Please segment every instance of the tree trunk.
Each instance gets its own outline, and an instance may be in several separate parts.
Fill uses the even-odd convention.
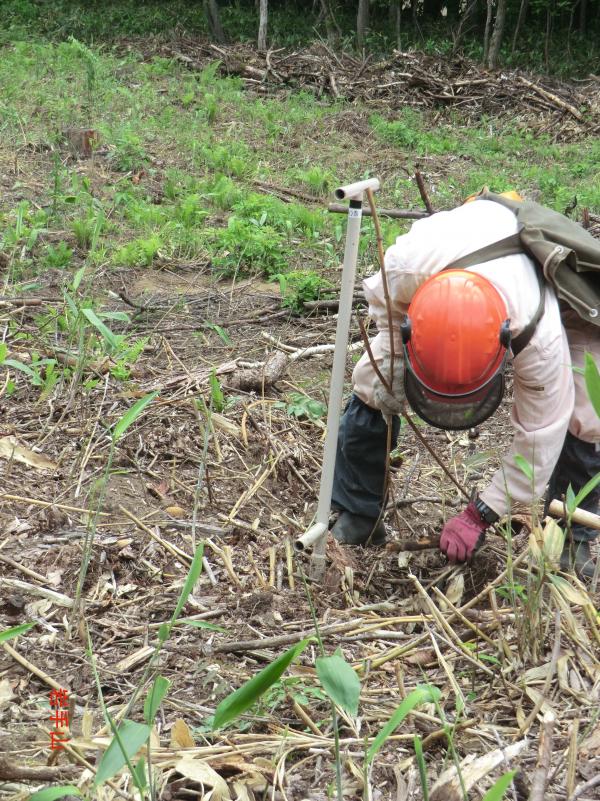
[[[366,34],[368,25],[369,11],[369,0],[359,0],[357,19],[357,42],[358,48],[362,50],[365,45]]]
[[[469,0],[464,10],[454,37],[452,55],[454,55],[458,52],[467,33],[471,30],[475,23],[476,12],[478,3],[478,0]]]
[[[549,4],[547,8],[546,19],[546,29],[544,47],[545,68],[547,72],[549,69],[549,53],[550,45],[551,29],[552,15],[550,6]]]
[[[334,45],[338,42],[342,35],[342,33],[328,0],[320,0],[320,4],[325,21],[327,37],[329,43]]]
[[[259,13],[258,47],[258,50],[262,52],[267,50],[267,33],[268,11],[268,0],[260,0]]]
[[[487,5],[486,20],[484,34],[483,61],[487,66],[489,52],[490,40],[491,24],[493,12],[493,0],[487,0]]]
[[[582,35],[586,35],[587,25],[587,18],[588,4],[587,0],[580,0],[579,19],[579,30]]]
[[[514,53],[516,49],[517,43],[519,37],[525,21],[528,8],[529,0],[521,0],[517,21],[514,32],[512,44],[511,52]]]
[[[401,24],[402,4],[402,0],[395,0],[395,30],[396,46],[399,51],[403,50],[402,49],[401,44]]]
[[[490,42],[488,58],[488,68],[495,69],[498,63],[504,30],[505,24],[507,0],[498,0],[496,14],[493,31]]]
[[[218,4],[218,0],[203,0],[204,11],[208,26],[211,40],[218,42],[224,42],[225,38],[224,31],[222,26]]]

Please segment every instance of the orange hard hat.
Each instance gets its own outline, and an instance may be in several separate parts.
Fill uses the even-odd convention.
[[[504,389],[504,370],[510,339],[509,324],[505,302],[493,284],[481,275],[465,270],[444,270],[428,279],[416,292],[409,306],[407,317],[402,325],[406,364],[405,385],[407,400],[420,416],[437,427],[455,429],[472,427],[491,415],[501,401]]]

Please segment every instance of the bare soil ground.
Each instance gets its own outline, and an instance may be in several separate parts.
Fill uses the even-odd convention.
[[[0,796],[25,800],[28,786],[81,777],[110,739],[102,717],[83,628],[72,615],[84,537],[98,503],[97,484],[105,467],[110,444],[107,429],[143,394],[158,389],[158,398],[118,445],[101,511],[83,594],[85,614],[105,702],[112,715],[124,707],[148,664],[159,625],[171,617],[196,544],[204,539],[207,564],[183,615],[215,624],[223,631],[177,626],[160,656],[159,671],[173,682],[158,718],[153,760],[162,799],[205,798],[196,776],[180,767],[183,754],[206,762],[224,779],[233,799],[324,799],[329,797],[333,771],[331,711],[316,686],[313,645],[289,671],[298,682],[285,684],[224,733],[212,734],[207,723],[220,699],[314,628],[302,575],[308,572],[308,557],[292,555],[292,542],[309,524],[317,499],[324,429],[321,423],[288,415],[285,398],[292,390],[326,400],[331,353],[293,359],[285,376],[261,392],[228,388],[228,376],[245,363],[259,362],[285,344],[286,352],[334,342],[335,319],[329,311],[299,317],[282,308],[276,287],[256,279],[219,282],[205,264],[164,264],[153,269],[100,272],[94,283],[111,308],[133,314],[131,333],[150,338],[128,387],[107,381],[106,364],[84,377],[101,379],[94,389],[71,396],[67,388],[42,402],[19,376],[14,395],[0,397],[0,433],[53,463],[44,469],[14,459],[0,460],[0,629],[36,620],[36,628],[0,652]],[[442,689],[442,710],[473,799],[480,797],[493,778],[513,766],[521,769],[509,798],[527,800],[538,755],[542,714],[556,714],[544,799],[563,799],[600,772],[600,633],[594,602],[574,578],[559,587],[546,580],[534,599],[536,567],[527,566],[527,532],[514,537],[516,603],[507,588],[507,543],[493,534],[470,566],[452,567],[435,549],[399,555],[383,548],[351,549],[329,542],[325,584],[308,586],[329,652],[338,647],[358,669],[363,686],[359,720],[342,719],[342,752],[346,798],[363,798],[364,737],[375,735],[408,691],[426,680]],[[392,539],[430,537],[463,504],[458,490],[409,430],[404,428],[392,472],[398,513],[386,513]],[[440,711],[430,706],[412,714],[380,751],[371,779],[373,799],[421,799],[412,743],[414,732],[422,735],[431,784],[452,764]],[[510,437],[510,401],[472,438],[424,429],[423,433],[461,483],[485,484]],[[35,334],[39,309],[62,303],[60,277],[49,271],[39,277],[40,307],[10,303],[1,308],[3,320]],[[72,699],[69,749],[50,752],[48,695],[52,687],[69,688]],[[214,364],[229,403],[207,432],[193,400],[202,394],[209,403],[208,377]],[[35,198],[36,181],[50,169],[47,154],[19,152],[20,190],[6,190]],[[369,158],[371,145],[362,137],[361,111],[340,113],[355,148]],[[462,798],[456,780],[439,785],[431,800]],[[81,170],[102,184],[108,168],[100,161],[82,163]],[[131,785],[118,778],[104,796],[133,798]],[[17,156],[0,147],[3,175],[8,175]],[[220,325],[232,337],[230,346],[203,322]],[[598,786],[585,790],[580,799],[600,798]],[[36,782],[25,767],[45,767]],[[27,362],[28,352],[17,348],[11,355]]]

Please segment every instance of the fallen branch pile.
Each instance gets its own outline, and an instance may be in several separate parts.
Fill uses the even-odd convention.
[[[308,90],[318,95],[363,102],[375,107],[395,110],[406,104],[426,109],[459,109],[465,121],[473,121],[485,114],[524,120],[541,132],[547,132],[558,140],[600,130],[600,84],[594,76],[575,84],[548,77],[531,79],[517,70],[492,72],[463,57],[450,58],[433,56],[418,52],[395,51],[390,58],[378,60],[368,57],[362,60],[346,52],[335,53],[323,42],[301,51],[288,51],[283,48],[260,53],[247,44],[219,45],[186,37],[158,46],[160,55],[178,60],[191,69],[201,69],[212,61],[219,60],[221,74],[240,76],[248,87],[256,91],[273,93],[283,89]]]

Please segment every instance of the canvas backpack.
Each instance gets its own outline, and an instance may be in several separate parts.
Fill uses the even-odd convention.
[[[580,225],[566,216],[532,201],[517,201],[483,189],[476,198],[499,203],[512,211],[517,218],[519,226],[517,233],[464,256],[444,269],[463,269],[516,253],[525,253],[533,260],[540,285],[540,302],[534,316],[519,335],[512,340],[511,349],[515,357],[528,344],[544,311],[544,280],[552,285],[559,299],[576,311],[579,316],[587,322],[600,326],[600,242]]]

